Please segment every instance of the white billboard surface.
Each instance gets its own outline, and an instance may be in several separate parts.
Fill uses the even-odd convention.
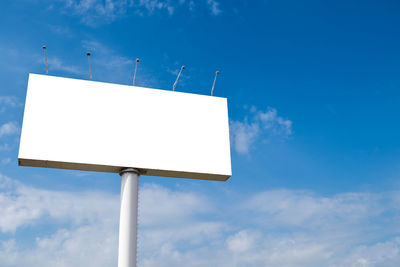
[[[227,99],[223,98],[139,87],[57,77],[45,75],[30,74],[28,85],[18,159],[21,166],[27,166],[109,172],[119,172],[122,168],[129,167],[137,168],[144,171],[146,175],[226,181],[231,175],[231,167]]]

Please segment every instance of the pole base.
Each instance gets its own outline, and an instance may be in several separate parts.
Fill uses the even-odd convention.
[[[141,175],[145,173],[146,172],[139,169],[130,167],[126,167],[128,168],[122,168],[119,173],[121,177],[124,173],[131,172],[138,174],[136,175]]]

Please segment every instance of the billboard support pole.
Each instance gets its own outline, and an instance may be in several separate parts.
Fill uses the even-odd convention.
[[[140,171],[134,168],[125,168],[120,171],[121,179],[121,192],[120,215],[119,237],[118,260],[118,267],[136,267],[137,245],[137,234],[138,212],[138,191]]]

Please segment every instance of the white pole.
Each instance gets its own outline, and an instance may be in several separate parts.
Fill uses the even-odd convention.
[[[131,168],[127,168],[120,171],[121,179],[121,192],[120,215],[119,241],[118,260],[118,267],[136,267],[137,243],[137,233],[138,211],[138,183],[140,174],[138,169]]]

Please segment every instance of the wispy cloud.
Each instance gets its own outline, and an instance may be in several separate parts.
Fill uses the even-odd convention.
[[[114,216],[118,215],[118,211],[113,211],[113,209],[119,202],[118,197],[109,195],[105,193],[88,192],[84,193],[71,193],[50,191],[42,190],[26,186],[3,175],[0,175],[1,203],[0,208],[2,215],[0,222],[0,232],[14,232],[19,228],[38,223],[38,219],[45,217],[58,221],[70,222],[75,225],[87,224],[95,220],[100,220],[99,216],[103,216],[104,211],[110,212],[110,216]],[[95,198],[101,201],[96,204]],[[75,214],[71,217],[68,213]],[[88,207],[92,207],[90,213]]]
[[[345,225],[348,227],[364,224],[366,227],[373,219],[393,210],[400,211],[396,206],[398,201],[399,193],[395,192],[383,194],[361,193],[345,193],[330,197],[322,197],[314,195],[313,192],[288,190],[275,190],[256,194],[243,204],[242,208],[246,210],[252,210],[256,216],[252,217],[255,222],[271,228],[279,227],[283,228],[300,227],[309,231],[329,233],[328,229],[333,230],[338,230]],[[264,217],[271,216],[269,221],[263,221]]]
[[[108,23],[112,21],[116,18],[125,14],[128,7],[128,2],[125,0],[108,0],[104,1],[98,0],[64,0],[66,10],[74,12],[73,14],[80,16],[83,22],[89,25],[96,26],[99,24]]]
[[[3,158],[1,161],[2,164],[6,165],[10,163],[11,162],[11,158]]]
[[[122,17],[131,12],[142,16],[155,14],[157,12],[163,12],[170,16],[174,15],[177,8],[185,8],[192,12],[198,7],[203,6],[207,7],[212,15],[218,15],[222,12],[219,6],[219,2],[216,0],[205,0],[199,1],[197,6],[194,1],[180,0],[176,1],[172,0],[139,0],[135,1],[131,0],[130,1],[124,0],[108,0],[104,1],[100,0],[61,0],[64,4],[65,12],[71,12],[75,15],[80,17],[83,23],[93,26],[97,26],[105,23],[109,23],[120,17]]]
[[[400,262],[400,233],[398,229],[400,214],[400,192],[364,193],[346,193],[329,196],[320,196],[308,191],[284,190],[271,190],[234,198],[227,196],[225,202],[216,201],[211,197],[199,193],[168,189],[159,185],[145,184],[140,191],[139,266],[153,267],[182,266],[269,266],[273,267],[292,266],[398,266]],[[94,266],[99,267],[115,265],[117,261],[117,245],[119,210],[119,195],[102,192],[69,192],[45,190],[28,186],[0,174],[0,233],[0,261],[4,267],[29,266],[37,267],[50,266]],[[33,229],[34,239],[30,241],[20,240],[25,235],[18,235],[19,231]],[[46,225],[52,230],[42,232],[37,230]]]
[[[11,146],[7,143],[3,143],[5,144],[1,144],[0,147],[0,151],[4,151],[11,150]]]
[[[219,2],[215,0],[207,0],[207,5],[208,3],[211,13],[211,14],[215,15],[219,15],[222,12],[220,8],[219,7]]]
[[[71,29],[65,26],[58,25],[52,24],[47,24],[48,28],[53,32],[64,37],[73,37],[75,36]]]
[[[92,65],[93,79],[105,82],[110,82],[126,84],[132,84],[135,62],[133,59],[126,57],[109,47],[95,40],[84,40],[82,43],[82,47],[86,50],[92,52],[91,59]],[[140,63],[136,80],[136,85],[139,86],[154,87],[158,83],[155,75]],[[89,73],[88,69],[85,73]]]
[[[86,49],[97,54],[94,54],[100,56],[98,63],[102,65],[103,66],[109,66],[109,68],[118,68],[133,64],[133,60],[127,58],[119,55],[116,52],[97,41],[93,40],[86,40],[82,41],[82,46]]]
[[[7,233],[12,233],[21,228],[25,228],[34,225],[46,225],[50,223],[61,223],[50,235],[40,235],[36,234],[32,246],[25,246],[21,247],[22,243],[13,238],[0,241],[0,261],[2,266],[102,266],[110,266],[115,265],[116,243],[117,245],[116,234],[117,229],[116,220],[118,216],[118,206],[119,198],[105,193],[68,193],[48,191],[25,186],[4,176],[0,176],[0,208],[2,216],[0,218],[0,231]]]
[[[134,61],[131,59],[123,56],[99,42],[94,40],[83,40],[82,43],[82,47],[88,51],[92,52],[91,59],[92,63],[93,79],[101,77],[101,81],[115,82],[119,82],[126,81],[129,77],[133,77],[133,73]]]
[[[22,106],[22,105],[17,97],[13,96],[0,96],[0,112],[4,112],[8,109],[6,108],[13,108]]]
[[[255,142],[260,139],[267,139],[276,136],[282,138],[286,138],[292,135],[292,121],[284,118],[278,115],[277,110],[273,108],[269,108],[265,111],[260,111],[253,107],[250,109],[251,114],[242,121],[231,120],[230,124],[231,140],[234,149],[239,153],[245,154],[249,152]]]
[[[207,199],[197,194],[189,192],[183,192],[177,193],[155,184],[147,184],[141,189],[140,196],[141,202],[144,207],[154,207],[150,209],[146,208],[141,209],[141,223],[147,226],[162,226],[166,224],[180,224],[181,220],[186,220],[195,214],[201,214],[206,213],[212,210],[212,206]]]
[[[175,3],[171,1],[165,0],[167,1],[157,0],[139,0],[138,6],[141,7],[142,7],[149,12],[152,13],[157,10],[163,10],[167,11],[169,15],[172,15],[174,13],[175,7],[174,5],[178,4],[180,5],[184,3],[184,1],[176,1]]]
[[[248,153],[252,145],[255,141],[258,136],[260,131],[260,125],[256,122],[251,122],[250,124],[246,118],[244,121],[231,121],[230,124],[231,141],[234,148],[238,153]]]
[[[17,97],[13,96],[0,96],[0,105],[3,106],[14,107],[21,106],[21,104]]]
[[[102,192],[82,192],[78,193],[46,190],[39,189],[27,186],[17,181],[0,174],[0,230],[0,240],[2,232],[9,236],[21,229],[25,229],[39,225],[59,225],[52,233],[36,234],[34,243],[28,247],[22,248],[20,241],[13,238],[0,241],[0,261],[3,266],[93,266],[99,267],[115,265],[116,261],[120,195],[110,194]],[[184,240],[193,240],[193,235],[197,235],[196,239],[201,240],[212,235],[220,230],[221,224],[195,219],[196,215],[210,212],[210,203],[200,195],[188,192],[175,192],[159,186],[150,184],[144,186],[140,193],[140,218],[141,232],[140,245],[145,254],[151,253],[153,247],[168,240],[175,243]]]
[[[19,132],[19,127],[17,123],[18,122],[7,122],[9,123],[5,123],[0,126],[0,137],[7,135],[11,135],[18,134]]]
[[[48,61],[49,69],[54,70],[56,70],[69,73],[72,74],[81,74],[83,73],[83,69],[80,68],[75,66],[67,65],[64,61],[57,57],[52,57],[48,59]]]

